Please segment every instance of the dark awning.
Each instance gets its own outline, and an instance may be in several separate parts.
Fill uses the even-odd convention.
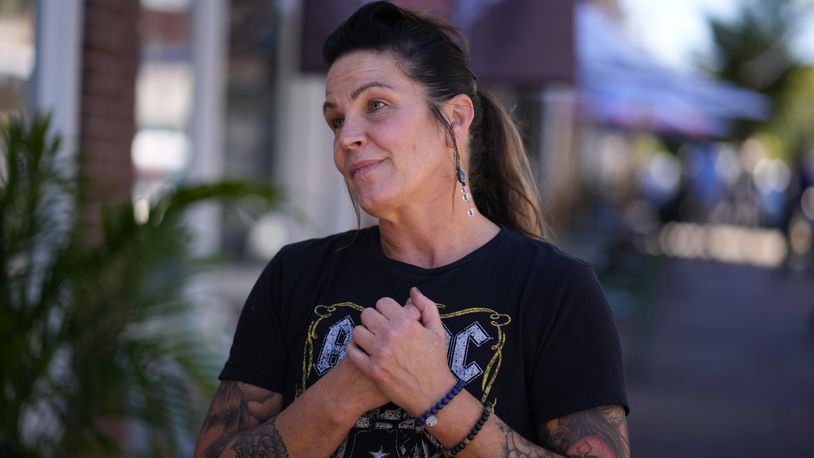
[[[531,85],[537,85],[553,80],[571,82],[574,76],[573,0],[397,0],[393,2],[402,6],[429,11],[438,16],[444,17],[463,30],[469,39],[473,69],[478,79]],[[325,39],[341,22],[367,1],[357,0],[305,0],[304,7],[303,34],[301,53],[301,69],[306,72],[324,72],[326,68],[321,59],[321,47]]]

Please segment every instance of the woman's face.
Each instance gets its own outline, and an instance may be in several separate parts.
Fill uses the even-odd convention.
[[[389,54],[360,51],[348,54],[335,61],[328,73],[326,83],[325,119],[334,133],[334,159],[336,167],[345,178],[359,205],[370,214],[377,217],[386,217],[411,205],[425,205],[442,200],[449,203],[454,184],[454,168],[452,152],[447,145],[447,136],[444,129],[429,109],[424,88],[407,77],[398,66],[396,59]]]

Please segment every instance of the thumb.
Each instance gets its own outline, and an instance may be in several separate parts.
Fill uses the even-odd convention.
[[[410,289],[410,297],[413,303],[420,312],[421,314],[421,321],[424,326],[439,335],[444,335],[444,332],[437,306],[435,302],[425,296],[416,286]]]

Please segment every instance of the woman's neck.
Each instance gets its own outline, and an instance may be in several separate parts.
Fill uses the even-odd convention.
[[[406,211],[392,217],[379,219],[382,249],[387,257],[423,268],[433,268],[447,265],[467,255],[491,240],[499,231],[499,227],[477,211],[472,218],[466,214],[467,208],[462,201],[448,215],[439,215],[428,212],[415,211],[411,212]]]

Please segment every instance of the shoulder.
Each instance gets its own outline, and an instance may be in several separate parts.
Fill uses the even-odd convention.
[[[279,304],[297,298],[312,290],[323,276],[344,268],[353,260],[362,259],[367,249],[370,229],[350,231],[320,238],[309,239],[286,245],[278,251],[263,269],[251,292],[248,304],[263,303],[267,301]]]
[[[283,260],[287,260],[305,257],[310,257],[326,255],[340,255],[347,251],[353,251],[365,243],[370,234],[376,228],[364,228],[366,229],[352,230],[319,238],[314,238],[301,241],[286,245],[281,249],[275,257]]]
[[[517,233],[509,232],[505,245],[502,265],[512,275],[521,278],[524,296],[531,301],[523,302],[532,308],[526,308],[527,316],[531,322],[539,323],[544,322],[548,323],[561,322],[560,318],[567,316],[581,317],[590,316],[602,320],[608,319],[611,314],[603,288],[590,263],[569,253],[550,242],[533,239]]]
[[[280,249],[267,265],[265,270],[267,275],[283,277],[290,279],[319,274],[335,266],[363,257],[367,252],[370,236],[378,229],[374,227],[335,234],[326,237],[309,239],[286,245]]]
[[[587,274],[594,275],[591,266],[588,262],[569,253],[552,243],[544,240],[534,239],[513,231],[504,229],[507,233],[506,239],[503,248],[504,255],[513,259],[520,265],[529,270],[530,275],[557,284],[562,284],[571,281],[574,277],[583,276]]]

